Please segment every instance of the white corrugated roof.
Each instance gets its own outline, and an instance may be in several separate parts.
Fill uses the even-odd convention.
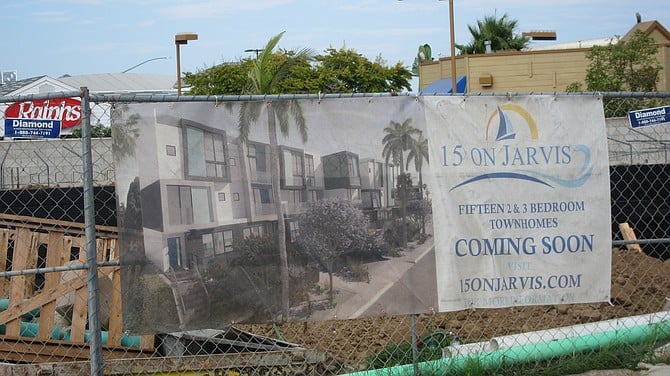
[[[594,46],[605,46],[611,43],[615,43],[621,38],[618,36],[607,37],[594,39],[584,40],[547,45],[539,45],[524,49],[524,50],[528,51],[551,50],[557,50],[579,48],[590,48]]]
[[[171,92],[175,91],[176,83],[175,77],[167,75],[128,73],[104,73],[102,74],[93,74],[73,76],[63,76],[58,78],[59,81],[76,88],[87,87],[90,92],[98,93],[113,92]]]

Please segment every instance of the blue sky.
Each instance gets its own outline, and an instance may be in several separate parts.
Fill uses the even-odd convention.
[[[148,59],[158,58],[135,68],[131,72],[176,75],[174,35],[183,32],[195,32],[200,38],[181,48],[181,70],[193,72],[251,55],[243,50],[262,48],[270,37],[282,31],[287,32],[278,46],[287,49],[308,47],[320,53],[329,47],[339,48],[343,46],[353,49],[372,60],[379,55],[390,64],[401,61],[410,68],[419,45],[426,43],[431,45],[434,57],[449,55],[449,1],[424,0],[186,0],[4,0],[0,15],[0,26],[4,39],[0,61],[0,70],[17,70],[19,79],[43,75],[48,75],[55,78],[65,74],[75,75],[97,73],[121,72]],[[518,31],[551,30],[557,32],[557,43],[591,39],[624,34],[635,24],[635,12],[641,13],[643,21],[657,20],[670,29],[670,6],[666,0],[564,0],[560,1],[518,0],[485,1],[481,0],[454,0],[455,38],[457,43],[465,44],[471,41],[467,26],[488,15],[508,13],[509,17],[518,20]]]

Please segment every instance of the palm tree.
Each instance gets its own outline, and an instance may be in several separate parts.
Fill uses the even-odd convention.
[[[263,106],[267,108],[268,130],[270,146],[273,199],[278,225],[278,245],[280,258],[282,306],[283,320],[288,320],[290,307],[289,298],[289,285],[288,262],[286,243],[286,228],[280,194],[280,161],[277,134],[277,124],[283,136],[289,135],[290,123],[291,119],[302,136],[303,143],[307,141],[307,128],[300,104],[295,100],[283,100],[266,102],[256,101],[242,102],[238,122],[239,137],[242,142],[247,143],[251,125],[259,119]],[[314,53],[309,49],[303,49],[291,55],[287,55],[286,59],[277,66],[272,63],[273,50],[285,32],[283,32],[270,39],[264,49],[259,53],[248,74],[246,94],[264,95],[277,94],[278,86],[288,75],[292,66],[302,61],[312,59]]]
[[[471,43],[466,45],[456,45],[462,54],[469,54],[486,53],[485,41],[491,41],[491,48],[493,51],[512,50],[520,50],[526,47],[531,39],[513,33],[517,27],[518,20],[509,19],[507,13],[498,19],[495,14],[492,16],[485,16],[483,20],[478,20],[476,25],[467,25],[473,39]]]
[[[423,189],[422,170],[424,161],[429,162],[428,144],[428,140],[420,133],[417,140],[410,146],[409,152],[407,158],[407,164],[406,168],[409,168],[410,163],[414,160],[414,167],[418,174],[419,178],[419,190],[421,194],[421,198],[423,201]],[[425,234],[425,216],[422,216],[422,226],[421,230],[422,234]]]
[[[135,155],[136,146],[136,142],[140,134],[139,129],[137,126],[140,120],[140,115],[136,113],[128,115],[124,118],[129,109],[128,105],[124,104],[119,107],[112,105],[111,112],[111,117],[113,125],[110,130],[113,141],[112,147],[113,151],[113,155],[117,163],[124,159]]]
[[[412,135],[418,135],[422,132],[411,125],[412,119],[408,118],[402,124],[397,122],[391,121],[389,127],[384,128],[385,135],[382,140],[383,147],[382,154],[387,164],[391,161],[400,167],[399,182],[406,182],[405,173],[404,152],[410,149],[411,145],[416,142]],[[402,184],[400,191],[401,199],[402,233],[402,247],[407,247],[406,216],[406,184]]]
[[[414,167],[417,172],[419,176],[419,183],[420,191],[423,192],[423,186],[422,173],[423,163],[425,160],[427,164],[429,160],[428,147],[428,140],[423,136],[422,132],[419,132],[418,138],[410,145],[406,163],[406,170],[412,161],[414,162]]]
[[[429,44],[424,44],[419,46],[417,55],[414,60],[411,71],[413,75],[418,77],[420,73],[420,68],[421,63],[429,61],[433,61],[431,48]]]

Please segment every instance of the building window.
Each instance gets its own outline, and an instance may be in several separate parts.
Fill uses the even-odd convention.
[[[308,186],[312,186],[312,187],[316,185],[315,171],[314,164],[314,157],[311,155],[307,155],[306,153],[305,158],[305,165],[306,185]]]
[[[288,223],[289,229],[289,238],[291,242],[293,242],[297,241],[300,232],[299,231],[299,223],[297,222],[290,222]]]
[[[239,193],[233,193],[233,200],[236,201],[240,201],[240,197]]]
[[[232,230],[225,230],[223,231],[217,231],[210,234],[203,234],[202,237],[203,245],[205,249],[205,255],[210,256],[217,255],[233,251],[233,234]]]
[[[271,192],[269,188],[265,188],[255,187],[253,188],[254,202],[256,204],[267,204],[272,203],[272,201],[271,196],[272,198]]]
[[[171,237],[167,239],[168,263],[169,268],[173,270],[181,269],[182,263],[182,241],[180,237]]]
[[[377,187],[382,187],[384,186],[383,177],[383,164],[379,162],[376,162],[375,165],[376,167],[374,173],[374,178]]]
[[[228,172],[226,160],[225,137],[224,133],[215,133],[191,126],[185,126],[186,149],[186,159],[187,175],[191,177],[196,177],[222,179],[228,179]]]
[[[219,192],[218,195],[218,200],[221,201],[226,201],[226,197],[225,192]]]
[[[359,175],[359,170],[358,157],[354,155],[348,155],[347,158],[348,169],[349,173],[349,177],[358,177]]]
[[[365,191],[361,193],[362,195],[363,207],[366,209],[376,209],[381,208],[381,191]]]
[[[253,226],[249,227],[243,229],[243,234],[245,239],[253,235],[259,237],[263,236],[265,233],[264,228],[261,224],[257,226]]]
[[[167,185],[168,214],[170,225],[185,225],[209,223],[213,221],[213,215],[212,206],[210,200],[210,193],[208,187],[196,187],[181,185]]]
[[[222,250],[224,253],[227,252],[232,252],[233,250],[233,231],[231,230],[221,231],[221,243],[223,247]]]
[[[302,202],[302,190],[290,190],[289,192],[290,198],[289,198],[291,203],[296,204],[300,204],[298,203]]]
[[[285,186],[303,186],[304,168],[303,156],[302,152],[291,150],[283,150],[282,153],[283,162],[282,160],[283,167],[282,176]]]
[[[169,156],[176,156],[176,146],[172,145],[166,145],[166,154]]]
[[[292,152],[291,154],[293,169],[293,176],[296,178],[300,178],[304,175],[303,168],[304,170],[303,158],[302,154],[297,152]]]
[[[260,144],[250,144],[248,151],[248,156],[251,166],[251,170],[261,172],[267,172],[267,162],[266,145]]]
[[[310,202],[315,202],[319,200],[319,198],[318,191],[314,190],[309,190],[311,191],[308,191],[307,201]]]

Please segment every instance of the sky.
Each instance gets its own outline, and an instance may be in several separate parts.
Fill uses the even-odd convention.
[[[122,72],[131,68],[130,72],[154,74],[176,75],[176,51],[173,35],[185,32],[198,33],[198,40],[182,45],[180,51],[181,72],[197,72],[222,63],[235,61],[256,54],[245,50],[263,48],[271,37],[281,32],[285,33],[278,46],[284,49],[310,48],[319,54],[331,47],[353,49],[371,60],[380,56],[390,65],[401,62],[410,69],[419,45],[430,44],[434,58],[450,55],[449,1],[430,0],[137,0],[4,0],[0,15],[0,30],[4,38],[0,55],[0,71],[17,71],[19,79],[45,75],[56,78],[66,74],[73,75]],[[532,42],[531,46],[593,39],[625,34],[636,22],[636,12],[640,13],[643,21],[656,20],[670,29],[670,6],[667,0],[499,0],[454,0],[454,32],[456,44],[466,44],[472,41],[468,26],[487,16],[506,14],[519,22],[516,32],[533,31],[556,31],[557,41]]]

